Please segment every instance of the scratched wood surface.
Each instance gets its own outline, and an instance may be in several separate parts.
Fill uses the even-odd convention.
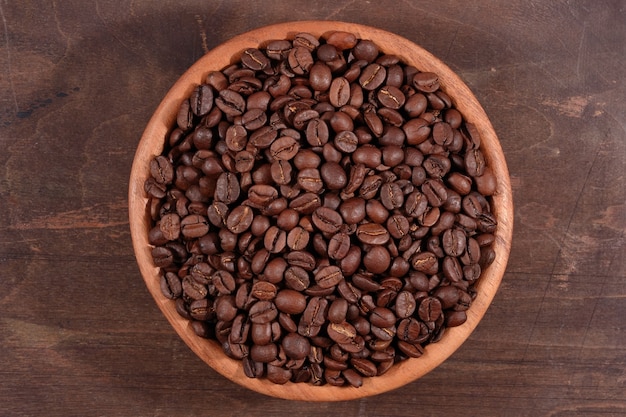
[[[305,2],[187,1],[0,1],[0,416],[91,416],[288,415],[295,410],[309,416],[344,415],[375,416],[423,415],[522,416],[616,416],[626,414],[626,271],[624,233],[626,226],[625,186],[626,136],[626,3],[622,1],[384,1],[320,0],[304,8]],[[262,25],[297,19],[325,19],[353,21],[396,32],[439,56],[467,82],[486,109],[500,137],[510,169],[516,207],[513,248],[505,279],[487,315],[467,342],[442,366],[414,383],[381,396],[351,402],[308,404],[271,399],[236,386],[205,366],[176,336],[151,299],[136,268],[128,231],[126,192],[133,151],[152,112],[177,77],[206,51],[234,35]]]

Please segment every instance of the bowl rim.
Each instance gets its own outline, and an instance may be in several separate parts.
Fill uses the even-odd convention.
[[[488,116],[469,88],[454,71],[424,48],[397,34],[366,25],[337,21],[319,21],[307,20],[285,22],[257,28],[234,37],[215,47],[194,63],[174,84],[158,106],[148,123],[137,147],[131,169],[128,193],[129,224],[134,252],[144,283],[166,319],[191,350],[213,369],[230,380],[248,389],[277,398],[310,401],[335,401],[356,399],[380,394],[398,388],[416,380],[436,368],[455,352],[471,334],[484,315],[497,291],[505,271],[510,251],[513,227],[513,203],[509,174],[502,148]],[[243,372],[241,363],[226,356],[217,342],[198,337],[187,320],[177,314],[173,301],[165,298],[160,292],[159,269],[153,265],[147,233],[150,227],[148,199],[143,188],[143,183],[148,176],[150,160],[162,152],[167,134],[173,125],[179,105],[211,70],[219,70],[236,61],[246,47],[258,47],[273,39],[292,38],[296,33],[307,32],[320,37],[335,31],[353,32],[359,39],[371,39],[383,51],[397,55],[405,62],[416,66],[419,70],[437,72],[443,90],[454,88],[453,102],[465,119],[477,126],[481,135],[483,154],[498,180],[492,208],[498,222],[495,238],[495,259],[483,272],[476,286],[478,295],[467,312],[467,321],[461,326],[446,329],[440,341],[427,345],[423,357],[411,358],[394,365],[385,375],[365,379],[361,388],[290,383],[277,385],[264,379],[249,379]],[[219,349],[221,356],[214,356],[214,349]]]

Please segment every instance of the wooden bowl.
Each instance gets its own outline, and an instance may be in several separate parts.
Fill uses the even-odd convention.
[[[347,400],[376,395],[402,386],[421,377],[442,363],[466,340],[484,315],[498,288],[504,273],[510,250],[513,221],[513,210],[509,176],[504,156],[496,134],[485,112],[470,90],[454,72],[433,55],[405,38],[382,30],[357,24],[329,21],[303,21],[277,24],[244,33],[214,48],[188,69],[166,95],[149,122],[138,146],[132,168],[129,187],[129,220],[135,255],[145,283],[160,309],[185,343],[208,365],[227,378],[249,389],[271,396],[287,399],[313,401],[330,401]],[[400,56],[405,63],[413,65],[422,71],[438,73],[442,89],[452,98],[456,108],[464,115],[465,119],[477,126],[482,138],[482,148],[488,163],[497,177],[497,191],[493,197],[492,208],[498,222],[495,245],[495,259],[489,267],[485,268],[477,285],[477,297],[467,313],[467,321],[460,326],[447,329],[440,341],[427,345],[423,357],[403,361],[395,365],[385,374],[372,378],[365,378],[362,388],[306,385],[306,383],[277,385],[265,379],[250,379],[244,375],[241,362],[228,358],[218,343],[196,336],[189,323],[176,312],[174,302],[165,298],[160,291],[159,269],[153,264],[148,236],[151,223],[148,207],[148,200],[142,184],[149,177],[149,161],[162,152],[166,136],[174,124],[179,105],[205,77],[209,71],[221,69],[238,60],[242,51],[249,47],[258,47],[268,40],[292,38],[296,33],[307,32],[320,36],[336,30],[351,32],[361,39],[369,39],[375,42],[382,51]]]

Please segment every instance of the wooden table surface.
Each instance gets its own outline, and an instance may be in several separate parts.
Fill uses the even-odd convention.
[[[622,1],[363,1],[321,0],[304,7],[309,2],[183,1],[4,0],[0,7],[0,416],[227,416],[286,415],[403,416],[609,416],[626,415],[626,253],[625,249],[626,71],[626,2]],[[345,20],[375,26],[398,33],[440,57],[465,80],[483,104],[501,140],[511,174],[516,212],[513,247],[506,275],[489,311],[469,340],[442,366],[410,385],[373,398],[337,403],[298,403],[266,397],[237,386],[210,369],[183,344],[160,313],[143,284],[132,252],[127,217],[127,185],[134,149],[151,114],[178,76],[207,50],[241,32],[270,23],[307,19]]]

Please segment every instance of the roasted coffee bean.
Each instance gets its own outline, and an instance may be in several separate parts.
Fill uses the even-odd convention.
[[[358,144],[358,139],[355,133],[351,131],[346,130],[337,133],[334,140],[334,144],[337,150],[346,153],[350,153],[354,152],[357,148]]]
[[[205,115],[209,113],[213,107],[213,103],[214,97],[212,88],[209,85],[203,84],[196,87],[192,93],[190,97],[190,106],[191,110],[195,115],[200,117]]]
[[[163,155],[158,156],[150,162],[150,173],[157,183],[162,184],[169,184],[173,181],[174,177],[174,169],[172,164],[168,158]]]
[[[215,192],[215,199],[228,205],[233,203],[239,198],[241,190],[240,187],[239,182],[236,175],[229,172],[225,172],[218,177]]]
[[[244,98],[238,93],[232,90],[226,89],[219,92],[219,96],[215,99],[215,103],[220,110],[225,114],[232,116],[241,116],[244,112],[246,103]]]
[[[267,250],[271,253],[278,253],[284,250],[286,246],[287,238],[286,232],[280,229],[276,226],[271,226],[267,231],[264,237],[264,245]]]
[[[344,278],[342,273],[339,267],[335,266],[327,266],[322,268],[316,272],[314,278],[318,285],[322,288],[330,288],[336,286]]]
[[[338,77],[333,79],[330,85],[329,98],[330,103],[337,108],[339,108],[347,104],[350,98],[350,84],[348,80],[343,77]]]
[[[313,212],[312,219],[314,225],[321,231],[325,233],[334,233],[338,232],[343,223],[341,215],[335,211],[325,207],[319,207]]]
[[[327,253],[329,258],[336,260],[341,260],[345,258],[348,254],[351,247],[351,243],[350,236],[346,233],[340,232],[335,234],[334,234],[328,243]]]
[[[227,218],[226,223],[227,229],[236,234],[240,234],[249,229],[252,223],[254,216],[253,211],[250,207],[246,206],[236,206],[230,213]],[[208,223],[207,225],[207,233],[208,231]]]
[[[320,193],[324,186],[324,184],[321,178],[319,170],[314,168],[305,168],[297,173],[297,184],[304,190],[308,192],[315,193]]]
[[[376,63],[372,63],[364,68],[358,81],[361,86],[366,90],[374,90],[381,86],[384,81],[386,77],[386,72],[385,68],[381,65]]]
[[[270,149],[270,153],[273,159],[278,160],[292,160],[297,153],[299,149],[299,145],[297,141],[293,138],[288,136],[284,136],[277,139],[271,144]]]
[[[357,227],[356,233],[356,237],[362,242],[366,244],[373,245],[384,245],[389,239],[390,235],[388,230],[383,226],[379,224],[373,223],[367,223],[361,225]]]
[[[442,238],[442,243],[443,249],[447,255],[452,256],[461,256],[465,250],[466,244],[466,235],[462,230],[454,228],[456,229],[449,229],[444,232]]]
[[[363,264],[366,270],[371,273],[377,274],[381,274],[385,272],[389,268],[391,261],[391,257],[389,251],[383,246],[375,246],[371,248],[371,250],[367,251],[363,257]]]
[[[181,296],[183,291],[181,281],[179,277],[175,273],[171,272],[166,273],[161,275],[160,285],[161,291],[164,296],[169,299],[176,299]]]
[[[289,333],[284,336],[282,340],[282,347],[289,358],[298,359],[303,359],[308,356],[310,352],[311,346],[309,339],[299,334],[294,332],[295,333]]]
[[[350,224],[356,224],[360,222],[365,218],[366,214],[366,206],[364,198],[353,197],[346,200],[341,203],[338,209],[345,223]]]
[[[306,248],[309,242],[310,237],[309,236],[309,232],[305,230],[301,227],[295,227],[290,230],[287,236],[287,245],[290,249],[295,250],[302,250]]]
[[[383,184],[380,189],[380,198],[383,205],[389,210],[393,210],[402,207],[404,203],[404,195],[400,187],[397,183],[393,182]]]
[[[419,317],[426,322],[434,322],[442,313],[442,305],[439,299],[434,297],[426,297],[420,302],[418,310]]]
[[[430,93],[435,92],[439,87],[439,80],[437,75],[433,73],[429,72],[422,72],[415,74],[412,80],[413,86],[420,91]]]
[[[325,184],[327,189],[332,190],[339,190],[343,189],[346,185],[348,180],[347,175],[343,168],[339,164],[335,162],[327,162],[320,167],[320,172],[321,177]]]

